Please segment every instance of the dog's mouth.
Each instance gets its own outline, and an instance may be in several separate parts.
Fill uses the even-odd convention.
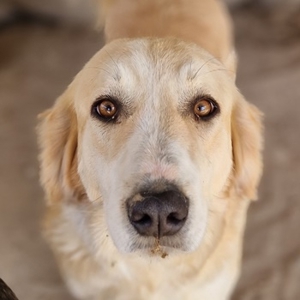
[[[139,240],[139,242],[133,244],[131,248],[132,253],[136,252],[140,252],[150,257],[158,257],[165,258],[170,255],[176,254],[177,253],[181,253],[186,251],[186,249],[184,249],[183,244],[180,240],[181,239],[174,239],[174,237],[164,237],[160,238],[156,237],[150,237],[146,238],[142,238],[142,241]]]

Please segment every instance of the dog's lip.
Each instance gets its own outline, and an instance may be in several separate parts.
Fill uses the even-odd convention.
[[[161,245],[158,248],[157,245],[152,245],[152,246],[136,249],[131,253],[134,255],[134,253],[140,253],[141,257],[150,258],[160,258],[164,259],[172,257],[178,255],[182,254],[181,255],[185,252],[183,249],[176,247],[165,246]]]
[[[175,243],[174,241],[170,241],[167,236],[159,239],[153,237],[151,238],[146,238],[148,239],[152,239],[141,245],[142,244],[132,246],[132,252],[141,251],[145,251],[153,254],[157,254],[163,252],[169,253],[172,252],[177,252],[177,251],[181,252],[185,252],[182,243],[179,242]]]

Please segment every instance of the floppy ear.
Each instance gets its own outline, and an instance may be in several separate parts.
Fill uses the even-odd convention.
[[[233,183],[235,191],[239,197],[255,200],[257,197],[257,188],[261,176],[262,170],[262,113],[254,106],[245,101],[241,95],[240,96],[234,107],[232,117],[232,137],[233,159],[234,166],[233,175]]]
[[[237,63],[238,59],[235,50],[232,50],[226,59],[223,63],[227,70],[229,70],[231,75],[235,82],[236,77],[237,67]]]
[[[75,112],[73,106],[71,88],[69,88],[62,96],[58,98],[56,102],[52,108],[39,115],[40,123],[38,127],[38,134],[40,150],[40,172],[41,182],[46,193],[47,200],[51,203],[59,201],[66,200],[81,196],[84,192],[77,170],[78,163],[77,160],[77,122]]]

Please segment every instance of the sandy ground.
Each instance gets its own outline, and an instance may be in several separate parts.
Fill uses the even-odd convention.
[[[21,300],[71,300],[60,278],[51,254],[40,233],[39,226],[43,205],[43,194],[38,182],[37,152],[35,130],[37,114],[51,105],[85,63],[102,45],[101,37],[95,32],[50,26],[46,24],[21,24],[8,27],[0,32],[0,243],[0,275],[12,288]],[[237,33],[237,47],[240,59],[238,79],[238,85],[248,100],[256,104],[265,114],[266,139],[265,146],[265,169],[260,191],[260,200],[251,205],[246,231],[242,275],[233,300],[300,300],[300,204],[299,200],[300,182],[300,142],[299,137],[300,121],[300,33],[294,27],[276,23],[250,12],[235,12],[235,18]]]

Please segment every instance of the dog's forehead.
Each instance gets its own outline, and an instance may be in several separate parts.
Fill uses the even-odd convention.
[[[158,78],[171,75],[170,80],[180,77],[183,79],[195,79],[197,75],[201,74],[200,71],[206,71],[218,68],[226,69],[219,61],[203,49],[194,44],[185,43],[174,38],[162,39],[143,39],[125,39],[112,42],[102,48],[90,61],[84,69],[85,73],[89,73],[93,77],[103,77],[108,80],[113,80],[117,82],[124,78],[128,79],[131,77],[135,80],[149,80],[149,74]]]
[[[192,97],[198,93],[208,94],[218,99],[225,94],[231,94],[230,90],[234,85],[224,65],[206,51],[194,44],[189,44],[173,38],[167,39],[152,39],[133,39],[117,40],[108,44],[99,51],[88,63],[77,78],[79,81],[77,85],[80,102],[82,103],[82,99],[89,99],[90,102],[95,100],[101,95],[113,95],[122,99],[128,98],[133,100],[138,99],[140,103],[148,94],[155,95],[155,90],[159,95],[168,94],[169,98],[178,101],[189,95]]]

